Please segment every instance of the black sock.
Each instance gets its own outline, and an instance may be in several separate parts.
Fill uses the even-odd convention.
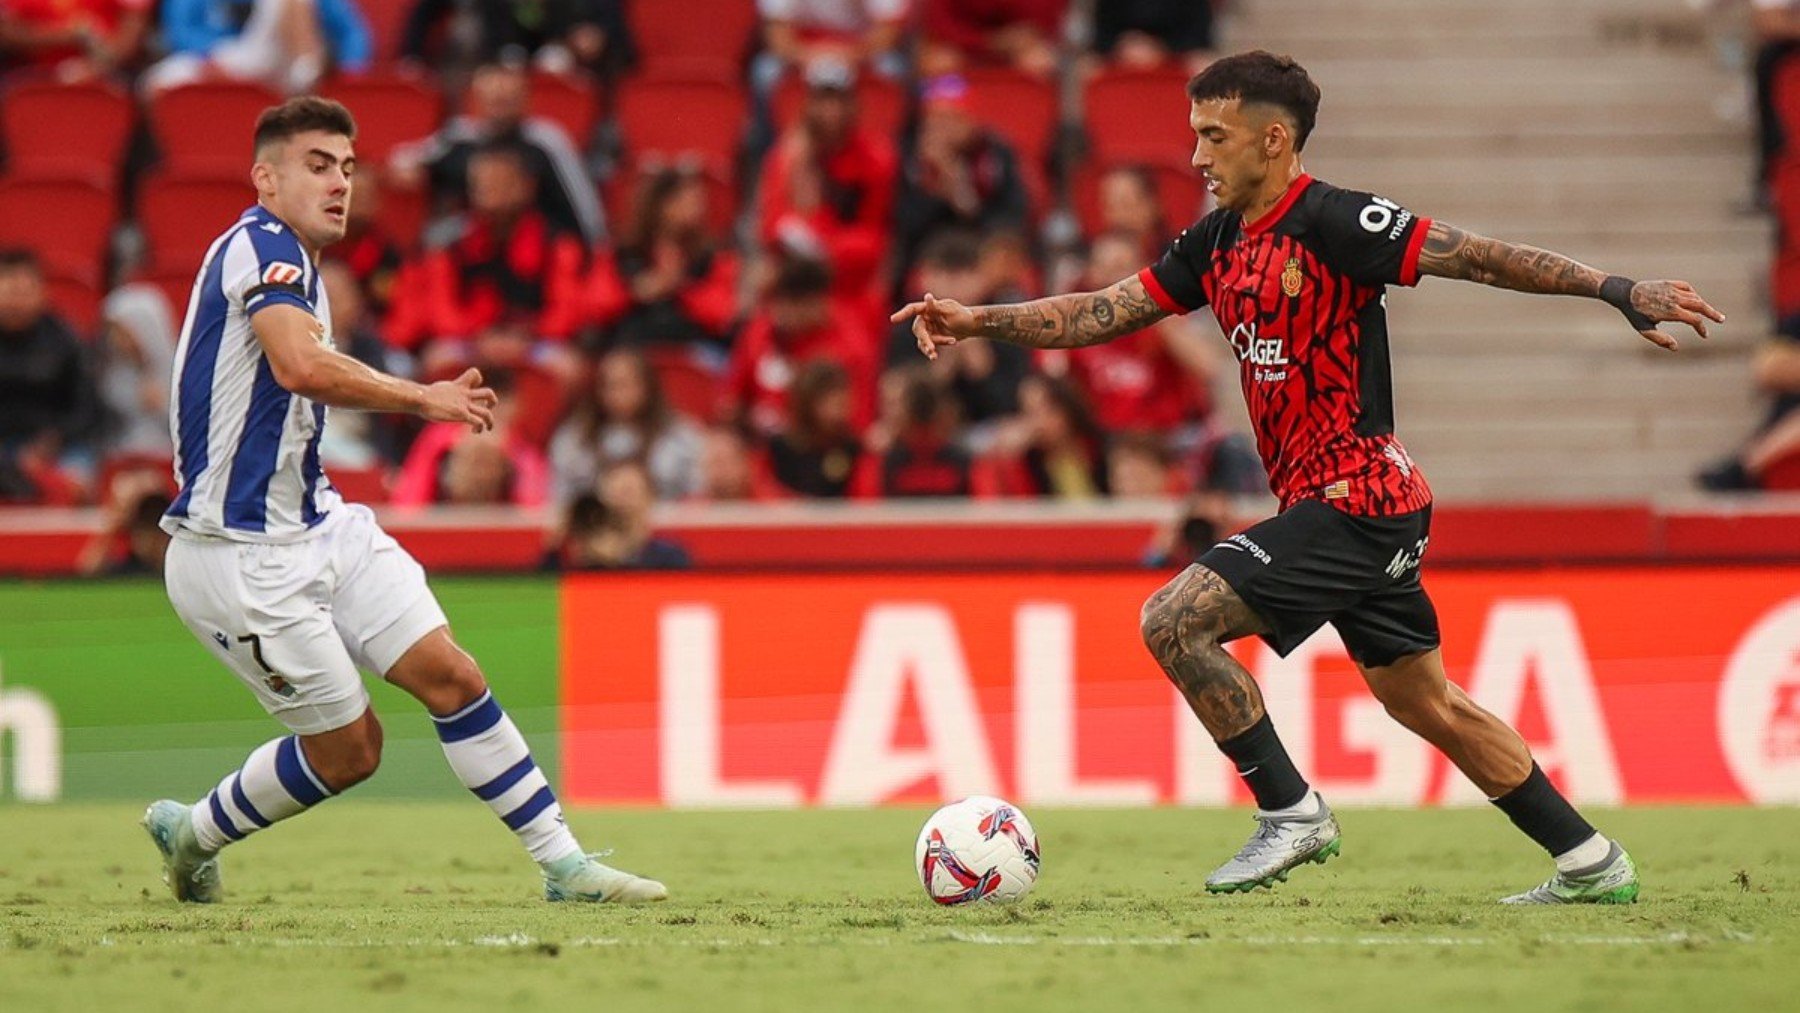
[[[1569,803],[1534,762],[1530,774],[1521,785],[1492,801],[1517,827],[1541,846],[1553,857],[1563,854],[1588,840],[1596,831]]]
[[[1235,765],[1239,774],[1253,793],[1259,808],[1266,811],[1286,808],[1301,802],[1310,788],[1296,769],[1273,727],[1271,720],[1266,713],[1248,729],[1230,739],[1218,742],[1218,747]]]

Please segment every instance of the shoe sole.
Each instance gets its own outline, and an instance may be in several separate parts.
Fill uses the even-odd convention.
[[[1325,864],[1330,858],[1338,856],[1341,850],[1341,836],[1333,839],[1313,854],[1262,878],[1234,883],[1206,884],[1205,888],[1207,892],[1216,894],[1247,893],[1259,888],[1272,889],[1276,882],[1286,882],[1291,871],[1306,864]]]

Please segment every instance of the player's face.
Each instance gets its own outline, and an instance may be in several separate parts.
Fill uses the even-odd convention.
[[[1192,102],[1190,112],[1190,126],[1197,138],[1191,165],[1206,176],[1208,190],[1220,207],[1242,212],[1251,206],[1268,176],[1270,163],[1266,138],[1268,125],[1246,115],[1239,99]]]
[[[339,241],[345,234],[356,162],[351,140],[343,134],[307,130],[278,145],[267,160],[259,162],[254,172],[260,196],[269,209],[298,233],[303,242],[315,250]]]

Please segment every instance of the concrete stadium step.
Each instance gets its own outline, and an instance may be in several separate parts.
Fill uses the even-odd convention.
[[[1338,123],[1327,118],[1309,140],[1306,155],[1309,162],[1339,159],[1402,159],[1442,157],[1450,153],[1473,158],[1509,157],[1561,158],[1576,150],[1604,150],[1609,157],[1632,157],[1652,166],[1672,151],[1739,151],[1747,142],[1741,129],[1716,121],[1711,128],[1673,126],[1663,121],[1614,121],[1591,130],[1568,129],[1561,123],[1537,123],[1516,131],[1496,131],[1474,117],[1465,117],[1435,125],[1396,118],[1381,122],[1358,121],[1354,129],[1337,129]]]

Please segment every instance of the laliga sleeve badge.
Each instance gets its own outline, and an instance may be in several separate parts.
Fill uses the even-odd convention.
[[[1290,257],[1286,263],[1281,274],[1282,289],[1285,295],[1291,298],[1297,297],[1301,294],[1304,278],[1299,260],[1295,257]]]

